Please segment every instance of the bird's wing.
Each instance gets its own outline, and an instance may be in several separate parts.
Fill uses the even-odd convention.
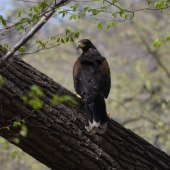
[[[82,97],[83,97],[84,92],[88,91],[87,90],[86,79],[84,75],[80,73],[84,72],[83,71],[83,68],[81,62],[79,60],[79,58],[78,58],[75,63],[73,67],[73,75],[74,87],[77,93]]]
[[[110,70],[107,60],[105,58],[104,62],[103,60],[99,68],[99,69],[93,77],[89,83],[90,85],[90,90],[89,88],[87,94],[88,102],[89,103],[91,103],[99,93],[103,94],[105,98],[107,98],[109,94],[111,85]]]
[[[100,71],[104,74],[104,81],[106,81],[106,85],[104,90],[103,88],[104,91],[103,92],[105,98],[107,98],[109,94],[111,86],[111,79],[110,72],[110,68],[106,59],[102,62],[102,63],[100,67]]]
[[[90,72],[90,66],[89,68],[82,67],[82,64],[78,58],[75,63],[73,68],[73,72],[74,86],[76,91],[79,95],[83,97],[83,94],[86,93],[86,97],[87,103],[91,103],[99,93],[101,93],[103,94],[105,98],[107,98],[110,91],[110,86],[111,82],[110,75],[110,69],[106,59],[103,60],[100,65],[95,72],[95,74],[87,74],[87,73]],[[83,74],[85,71],[86,71],[86,74]],[[101,61],[96,61],[99,62]],[[89,70],[87,70],[88,68]]]

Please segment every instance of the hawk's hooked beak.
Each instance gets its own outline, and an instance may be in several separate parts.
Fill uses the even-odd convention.
[[[77,50],[82,47],[78,44],[77,46]]]
[[[77,46],[77,50],[80,48],[82,48],[86,46],[84,43],[79,42]]]

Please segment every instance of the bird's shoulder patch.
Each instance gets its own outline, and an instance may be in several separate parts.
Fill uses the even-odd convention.
[[[99,51],[97,49],[91,48],[90,48],[88,52],[92,55],[101,55]]]
[[[100,66],[100,68],[99,68],[104,74],[109,75],[110,75],[110,68],[106,59],[105,59]]]
[[[74,65],[73,70],[73,77],[74,77],[78,74],[80,70],[82,65],[80,61],[79,62],[79,58],[78,57]]]

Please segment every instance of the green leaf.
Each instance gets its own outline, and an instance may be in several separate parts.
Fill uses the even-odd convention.
[[[37,15],[33,15],[33,18],[32,16],[33,21],[38,20],[39,20],[39,17]]]
[[[74,42],[74,41],[73,37],[70,37],[70,42]]]
[[[169,8],[168,4],[166,2],[165,4],[166,8]]]
[[[2,23],[5,27],[6,25],[6,20],[2,19]]]
[[[66,29],[66,35],[67,35],[72,32],[68,29]]]
[[[53,106],[57,104],[59,96],[57,94],[53,96],[53,101],[52,99],[51,105]]]
[[[77,38],[79,37],[79,33],[78,31],[75,35],[76,39]]]
[[[36,6],[33,7],[35,12],[38,13],[39,11],[38,7]]]
[[[18,52],[24,52],[24,49],[28,48],[26,46],[22,46],[22,47],[18,49]]]
[[[32,13],[30,13],[29,12],[28,17],[32,17]]]
[[[2,49],[3,51],[6,52],[7,50],[5,46],[2,46]],[[2,87],[0,86],[0,87]],[[0,89],[1,89],[1,88]]]
[[[59,7],[57,8],[55,9],[57,10],[61,10],[61,8]]]
[[[71,97],[67,95],[61,96],[60,98],[60,96],[56,94],[56,95],[53,96],[53,99],[51,103],[52,106],[56,105],[58,102],[62,102],[69,101],[71,104],[76,105],[77,103],[77,101]]]
[[[126,20],[127,18],[129,15],[130,14],[126,14],[125,17]]]
[[[65,15],[65,11],[62,15],[62,19]]]
[[[92,10],[92,14],[95,15],[99,14],[98,13],[97,10]]]
[[[21,9],[18,13],[18,18],[21,17],[22,10],[21,12]]]
[[[99,21],[97,28],[98,28],[102,29],[103,27],[102,23],[100,22]]]
[[[19,138],[15,138],[14,141],[15,144],[19,144],[20,140]]]
[[[163,41],[158,40],[160,41],[157,41],[157,45],[160,47],[162,42]]]
[[[30,95],[29,93],[30,97],[35,97],[39,96],[43,97],[44,96],[44,92],[37,86],[36,85],[32,85],[31,88]]]
[[[154,42],[153,45],[153,47],[156,47],[157,43],[158,42]]]
[[[26,124],[26,121],[24,120],[22,120],[23,125]]]
[[[18,52],[23,52],[23,50],[24,49],[20,48],[19,47]]]
[[[72,20],[73,16],[70,16],[69,20]]]
[[[15,23],[14,28],[18,28],[18,26],[20,25],[16,24]]]
[[[3,20],[3,16],[1,14],[0,16],[0,20],[2,21]]]
[[[121,17],[123,13],[124,15],[124,11],[122,9],[119,13]]]
[[[66,11],[60,11],[59,14],[61,14],[65,12]]]
[[[84,10],[85,11],[89,9],[89,7],[85,7]]]
[[[107,28],[108,30],[111,26],[112,25],[108,24]]]
[[[23,96],[22,98],[23,100],[23,104],[26,105],[28,101],[28,97],[27,96]]]
[[[114,13],[113,12],[112,16],[116,17],[116,14]]]
[[[21,126],[21,122],[17,122],[19,126]]]
[[[39,87],[37,91],[36,90],[37,95],[43,97],[44,95],[44,93]]]
[[[61,39],[61,41],[64,45],[65,43],[64,39]]]
[[[7,130],[10,130],[9,126],[8,128],[7,126]]]
[[[69,40],[69,37],[66,37],[66,42],[70,41]]]
[[[21,21],[22,22],[26,21],[28,19],[26,18],[22,18]]]
[[[72,18],[76,20],[76,15],[73,15]]]
[[[155,2],[153,6],[156,7],[157,7],[158,2]]]
[[[27,21],[30,26],[31,24],[31,22],[28,18]]]
[[[60,42],[60,38],[58,38],[57,41],[57,43]]]
[[[24,125],[23,124],[20,132],[20,134],[24,137],[26,137],[28,132],[27,127]]]
[[[13,125],[13,127],[17,127],[18,126],[18,122],[14,122]]]
[[[40,101],[38,100],[40,99],[32,99],[27,102],[32,106],[34,110],[39,109],[43,106],[42,105]]]
[[[113,23],[110,23],[112,27],[115,27],[116,26],[115,23],[111,22]]]
[[[167,36],[166,39],[166,41],[169,41],[170,40],[170,36]]]

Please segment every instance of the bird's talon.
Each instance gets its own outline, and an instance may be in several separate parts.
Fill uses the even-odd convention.
[[[77,92],[76,95],[78,98],[82,98]]]
[[[110,113],[107,113],[107,116],[109,120],[111,120]]]

